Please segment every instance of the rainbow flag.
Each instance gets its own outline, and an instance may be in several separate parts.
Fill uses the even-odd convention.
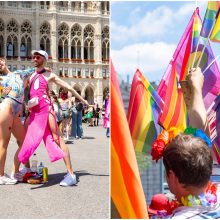
[[[175,65],[173,65],[171,70],[170,77],[168,83],[168,89],[167,87],[164,103],[163,111],[160,116],[159,119],[159,123],[164,129],[168,129],[173,126],[186,128],[187,117],[186,116],[186,108],[184,100],[182,91],[178,86],[177,75],[175,67]]]
[[[220,42],[220,9],[219,12],[218,17],[217,19],[211,35],[210,38],[211,41],[216,42]]]
[[[195,56],[196,56],[195,63],[195,67],[200,57],[200,56],[204,46],[205,48],[203,55],[202,53],[202,58],[200,63],[200,67],[202,71],[203,72],[206,68],[214,59],[215,58],[213,53],[209,41],[207,44],[206,39],[200,38],[200,40],[198,48],[197,53],[195,53],[198,41],[199,41],[199,37],[198,33],[200,32],[202,25],[201,19],[199,15],[199,11],[197,8],[196,13],[194,19],[194,23],[192,37],[191,54],[189,60],[189,65],[191,68],[194,57]],[[204,82],[205,82],[203,86],[203,96],[206,109],[208,109],[220,91],[220,74],[217,62],[214,62],[211,66],[204,74]]]
[[[164,102],[163,112],[159,118],[159,124],[167,129],[172,126],[180,126],[185,127],[187,122],[187,117],[185,104],[182,91],[177,84],[179,80],[184,80],[188,69],[188,63],[191,50],[192,36],[192,31],[194,23],[194,19],[196,15],[196,12],[194,12],[185,30],[175,51],[166,71],[158,87],[157,91],[160,96]]]
[[[215,22],[216,16],[219,10],[220,6],[220,2],[218,1],[209,1],[207,7],[204,19],[202,25],[202,27],[200,35],[205,38],[208,38],[209,34],[211,34],[212,29]]]
[[[134,75],[131,88],[130,94],[130,98],[128,110],[128,122],[135,150],[135,151],[139,152],[150,153],[151,148],[152,144],[157,137],[160,131],[160,127],[157,123],[159,115],[163,106],[163,102],[162,100],[155,90],[148,81],[142,74],[138,68]]]
[[[216,158],[218,162],[219,165],[220,163],[220,122],[220,93],[216,98],[212,104],[212,105],[208,111],[208,119],[210,130],[210,136],[212,143],[213,143],[212,148],[215,154]]]
[[[178,78],[178,80],[184,80],[187,72],[188,70],[188,61],[190,54],[191,50],[192,34],[192,29],[194,21],[195,13],[197,12],[194,12],[184,32],[176,49],[169,64],[167,69],[162,78],[158,87],[157,91],[160,96],[165,101],[166,91],[168,87],[169,80],[172,70],[173,66],[175,66],[176,73]]]
[[[116,76],[115,70],[111,62],[111,128],[111,190],[112,208],[116,209],[121,219],[122,218],[131,218],[135,219],[139,218],[143,218],[147,219],[148,217],[147,207],[144,192],[142,186],[139,172],[133,145],[127,121]]]
[[[158,94],[160,95],[163,100],[165,100],[165,96],[168,85],[171,70],[175,65],[175,68],[178,80],[184,80],[188,72],[188,68],[192,66],[193,61],[196,49],[199,38],[199,34],[201,30],[202,24],[199,14],[199,9],[197,8],[194,12],[179,43],[177,47],[165,73],[161,81],[157,90]],[[205,83],[203,87],[203,96],[205,104],[207,110],[211,104],[214,100],[220,90],[220,73],[218,67],[217,62],[213,62],[215,63],[204,73]],[[206,48],[201,61],[200,66],[203,72],[209,64],[213,61],[214,57],[210,44],[206,44],[205,39],[200,39],[200,44],[197,51],[196,56],[196,60],[195,64],[197,63],[202,50],[205,44]]]

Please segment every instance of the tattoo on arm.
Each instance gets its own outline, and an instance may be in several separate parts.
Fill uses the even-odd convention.
[[[34,68],[28,68],[30,69],[22,70],[18,70],[14,71],[15,74],[19,74],[21,77],[23,79],[28,76],[34,73],[36,69]]]

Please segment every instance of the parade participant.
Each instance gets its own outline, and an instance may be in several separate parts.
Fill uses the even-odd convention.
[[[59,128],[59,124],[60,125],[62,121],[62,117],[60,104],[57,96],[53,91],[50,91],[50,94],[49,94],[52,101],[53,105],[54,112],[56,116],[56,121]]]
[[[212,145],[209,139],[202,130],[191,128],[193,127],[187,128],[184,132],[179,128],[172,128],[167,131],[163,130],[156,141],[152,144],[152,155],[153,159],[157,160],[163,157],[163,161],[166,173],[167,181],[170,191],[174,194],[176,199],[169,204],[177,203],[173,207],[172,214],[168,218],[201,218],[202,216],[208,218],[220,218],[220,211],[219,200],[217,190],[217,186],[210,182],[209,182],[212,171],[212,166],[213,160],[209,149]],[[166,213],[159,213],[158,214],[166,215]]]
[[[197,70],[196,68],[191,69],[188,74],[186,79],[189,85],[189,90],[187,95],[190,97],[189,102],[189,104],[187,108],[189,119],[189,123],[191,126],[204,130],[209,136],[209,129],[207,117],[207,113],[205,107],[202,94],[202,89],[204,81],[204,76],[202,73],[200,68],[198,66]]]
[[[69,152],[67,147],[61,138],[58,132],[55,116],[52,106],[51,100],[49,99],[48,92],[48,83],[54,83],[64,88],[73,93],[74,96],[78,98],[84,103],[88,105],[87,101],[82,98],[72,87],[65,82],[60,79],[57,75],[51,72],[45,71],[44,67],[46,62],[48,59],[48,55],[45,51],[41,50],[36,50],[32,52],[32,58],[34,66],[37,68],[35,73],[31,77],[29,81],[32,86],[30,86],[30,97],[32,101],[33,105],[30,105],[30,116],[27,133],[21,149],[18,156],[19,160],[23,163],[27,161],[34,152],[39,145],[42,139],[43,139],[46,147],[48,151],[51,162],[55,161],[63,157],[68,173],[60,183],[61,186],[69,186],[77,183],[76,177],[73,173]]]
[[[72,108],[72,125],[71,134],[71,138],[82,138],[83,134],[82,121],[82,115],[83,105],[76,97],[74,104]]]
[[[98,126],[99,125],[100,111],[102,109],[100,109],[98,104],[96,104],[95,109],[95,117],[94,126]]]
[[[69,139],[70,117],[70,109],[71,105],[70,104],[70,100],[68,98],[68,91],[65,91],[64,88],[60,94],[60,98],[59,100],[60,106],[62,113],[62,134],[64,138],[64,140],[68,140]],[[66,132],[66,138],[64,135]]]
[[[22,144],[25,137],[25,129],[23,125],[19,116],[22,111],[22,106],[24,93],[24,89],[29,76],[36,70],[34,68],[27,70],[11,72],[7,67],[6,62],[4,58],[0,58],[0,76],[1,80],[0,82],[3,88],[8,88],[3,95],[3,100],[0,106],[0,185],[5,184],[13,184],[17,183],[17,179],[20,179],[22,175],[19,171],[20,162],[19,162],[17,157],[19,150],[19,148],[16,152],[14,158],[14,162],[11,177],[6,174],[4,174],[4,170],[5,164],[8,145],[10,140],[11,135],[12,133],[17,140],[18,145],[20,148]],[[29,163],[25,166],[29,167]]]
[[[199,67],[197,68],[192,68],[186,78],[189,86],[188,93],[189,101],[187,109],[188,113],[189,121],[189,123],[192,127],[204,130],[209,137],[210,133],[209,126],[207,117],[207,113],[205,107],[202,94],[202,89],[204,81],[204,76],[202,73],[200,68]],[[215,154],[213,150],[214,149],[210,149],[214,161],[217,161]]]
[[[103,122],[103,127],[106,128],[106,137],[109,137],[110,135],[110,103],[109,94],[107,94],[105,100],[105,112]]]
[[[219,194],[217,190],[217,186],[209,182],[212,171],[213,157],[215,160],[215,156],[211,154],[212,152],[212,143],[206,135],[207,134],[209,135],[209,126],[207,120],[207,115],[204,104],[202,94],[202,89],[204,78],[200,68],[196,69],[192,69],[187,76],[188,90],[187,104],[190,124],[200,129],[188,128],[183,132],[186,134],[180,134],[184,131],[180,128],[176,129],[172,128],[168,131],[163,131],[159,136],[152,146],[152,152],[151,152],[153,159],[158,160],[163,156],[163,160],[167,176],[167,181],[171,192],[176,196],[176,200],[168,203],[173,205],[169,211],[165,213],[160,211],[156,214],[159,214],[158,218],[167,214],[171,214],[168,218],[219,218],[220,214],[219,201],[220,201]],[[205,134],[201,129],[204,129],[207,133]],[[169,213],[171,209],[173,213]]]

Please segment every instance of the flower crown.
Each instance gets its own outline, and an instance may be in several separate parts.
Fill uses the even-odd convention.
[[[156,162],[162,157],[165,149],[170,140],[176,137],[179,133],[190,134],[196,137],[200,138],[207,144],[210,149],[212,145],[211,141],[205,133],[200,129],[193,128],[190,126],[191,127],[187,127],[184,131],[184,128],[180,127],[171,127],[170,129],[166,130],[162,130],[162,131],[158,136],[156,140],[152,145],[151,156],[152,154],[152,160],[156,160]]]

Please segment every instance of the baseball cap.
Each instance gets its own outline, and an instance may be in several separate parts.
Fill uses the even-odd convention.
[[[48,58],[48,55],[46,51],[42,50],[34,50],[30,53],[33,55],[36,53],[37,53],[43,56],[46,60],[47,62]]]
[[[157,194],[152,197],[151,203],[148,209],[148,212],[152,214],[157,214],[158,212],[159,211],[169,213],[171,212],[171,205],[168,198],[165,195],[161,194]]]

